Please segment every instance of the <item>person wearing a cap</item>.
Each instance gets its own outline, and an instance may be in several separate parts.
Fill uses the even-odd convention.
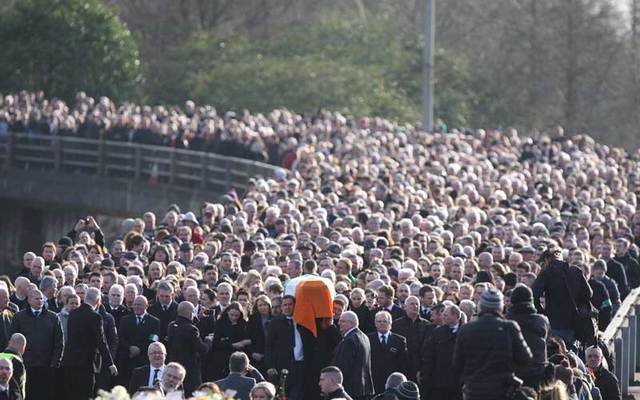
[[[395,391],[395,400],[420,400],[420,392],[419,388],[417,384],[411,381],[401,382],[396,388]]]
[[[478,303],[479,313],[478,319],[462,326],[458,332],[453,358],[454,375],[462,381],[462,391],[464,400],[504,400],[511,386],[515,382],[515,366],[523,366],[532,361],[532,353],[523,337],[519,326],[516,322],[504,319],[502,315],[504,304],[504,295],[498,290],[492,287],[483,292]]]
[[[533,294],[530,288],[523,284],[518,284],[513,290],[511,294],[511,305],[505,317],[518,323],[521,328],[523,336],[532,353],[533,357],[532,362],[522,367],[516,367],[516,375],[524,380],[522,385],[538,389],[543,379],[545,367],[547,362],[547,348],[546,343],[551,328],[547,317],[538,313],[533,303]]]
[[[179,258],[176,260],[178,261],[182,264],[188,267],[192,264],[194,255],[193,250],[193,246],[188,242],[184,242],[180,245],[179,250]]]

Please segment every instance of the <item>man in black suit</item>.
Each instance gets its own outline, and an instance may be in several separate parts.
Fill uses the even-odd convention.
[[[106,311],[105,307],[101,304],[96,310],[101,317],[102,318],[103,328],[107,345],[110,353],[113,360],[116,360],[118,347],[118,338],[117,327],[115,323],[115,317]],[[102,367],[96,377],[96,390],[102,389],[109,390],[113,387],[113,378],[107,368]],[[101,295],[101,303],[105,296]]]
[[[392,328],[393,332],[406,338],[408,353],[407,378],[410,380],[415,380],[421,364],[422,352],[423,344],[427,337],[431,335],[434,325],[419,316],[420,300],[414,296],[409,296],[405,301],[405,308],[406,316],[395,321],[394,319]]]
[[[119,378],[120,384],[125,386],[129,383],[132,370],[146,364],[147,358],[143,352],[153,342],[159,340],[159,320],[147,313],[148,303],[147,299],[141,295],[135,297],[132,307],[134,312],[122,318],[119,333],[119,344],[118,357],[120,373]]]
[[[13,367],[11,361],[7,359],[0,359],[0,400],[22,400],[23,396],[17,383],[12,377],[13,373]]]
[[[378,309],[375,311],[380,311],[387,310],[391,315],[393,320],[400,318],[405,316],[405,311],[394,303],[394,299],[395,291],[392,286],[382,285],[378,290],[378,298],[377,296]]]
[[[453,355],[457,334],[460,327],[460,321],[461,311],[459,307],[455,305],[448,305],[445,309],[442,315],[444,324],[435,328],[432,335],[425,341],[421,374],[423,392],[431,399],[438,400],[450,400],[461,399],[460,383],[455,381],[451,372],[453,369]]]
[[[108,299],[108,303],[104,305],[105,311],[113,316],[117,328],[119,329],[122,317],[123,317],[131,313],[123,303],[124,301],[124,288],[118,284],[114,284],[109,290]]]
[[[90,398],[94,395],[94,373],[99,372],[101,363],[107,366],[112,376],[117,375],[117,369],[114,364],[105,339],[102,318],[96,311],[101,301],[101,294],[98,288],[88,288],[85,295],[84,302],[80,307],[70,312],[68,323],[68,337],[61,364],[63,371],[64,381],[68,383],[73,382],[73,384],[64,385],[65,398],[83,400]],[[100,358],[95,357],[99,354]]]
[[[229,375],[225,378],[215,382],[222,391],[231,390],[236,391],[235,399],[242,400],[250,400],[249,395],[251,390],[255,385],[257,381],[253,378],[244,376],[249,366],[249,360],[246,354],[241,352],[235,352],[230,356],[229,363]]]
[[[274,377],[285,369],[289,371],[286,390],[289,399],[294,400],[298,400],[303,398],[304,356],[304,349],[302,339],[301,331],[292,318],[295,306],[295,298],[292,296],[284,296],[281,307],[283,316],[272,320],[268,327],[265,345],[265,363],[267,368],[267,372],[270,377]]]
[[[375,321],[376,332],[373,332],[368,335],[371,347],[371,363],[372,377],[376,394],[384,392],[386,380],[389,375],[394,372],[405,372],[407,365],[407,347],[406,338],[391,332],[392,321],[390,313],[386,311],[379,311],[375,317]]]
[[[174,299],[174,290],[173,285],[166,281],[159,282],[156,290],[157,296],[157,300],[149,309],[149,313],[159,319],[160,323],[160,340],[165,342],[167,333],[167,328],[169,324],[176,319],[178,304]]]
[[[373,384],[371,373],[371,349],[369,339],[358,327],[359,322],[356,314],[350,310],[342,314],[339,321],[339,327],[344,339],[337,345],[333,364],[339,368],[344,374],[344,389],[355,399],[366,399],[374,393]]]
[[[175,321],[170,324],[167,330],[167,339],[168,357],[169,361],[180,363],[185,368],[186,372],[184,383],[184,392],[188,396],[202,383],[201,370],[201,357],[205,355],[211,347],[212,339],[212,335],[203,340],[200,336],[199,330],[193,323],[193,312],[194,308],[192,303],[188,301],[183,301],[178,306],[178,314]]]
[[[29,291],[27,299],[29,306],[24,310],[17,313],[14,319],[13,328],[15,333],[21,333],[27,338],[27,347],[23,357],[28,378],[26,385],[27,399],[42,399],[50,397],[53,385],[53,370],[59,366],[63,348],[63,337],[60,322],[56,314],[46,309],[42,293],[37,288]]]
[[[128,388],[129,393],[133,396],[141,387],[160,387],[160,383],[164,372],[167,353],[165,346],[160,342],[152,342],[148,348],[148,353],[149,364],[135,369],[133,370]]]

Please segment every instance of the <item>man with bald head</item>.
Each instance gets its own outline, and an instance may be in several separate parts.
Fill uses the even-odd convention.
[[[22,394],[18,385],[14,379],[12,379],[13,375],[13,366],[10,360],[6,359],[0,359],[0,399],[15,400],[22,400],[23,398]]]
[[[169,324],[167,331],[167,340],[169,357],[169,361],[178,362],[186,369],[186,375],[183,383],[184,387],[185,395],[189,396],[202,382],[201,373],[201,358],[210,350],[212,339],[211,335],[204,339],[200,337],[200,333],[197,327],[193,323],[193,315],[194,305],[188,301],[183,301],[178,305],[176,320]]]
[[[126,386],[129,384],[132,370],[147,363],[147,357],[145,351],[151,343],[159,340],[159,331],[160,323],[157,318],[147,313],[148,305],[148,300],[143,295],[137,295],[134,299],[132,306],[133,313],[125,316],[121,318],[119,333],[118,360],[118,368],[120,372],[118,376],[118,380],[122,386]]]
[[[23,398],[25,397],[26,373],[24,363],[22,357],[25,351],[27,342],[25,336],[19,333],[14,333],[9,340],[8,344],[4,352],[0,353],[0,359],[6,359],[11,361],[13,369],[13,378],[17,383]]]
[[[353,311],[346,311],[341,316],[339,320],[339,328],[343,338],[336,348],[333,365],[337,366],[344,374],[344,389],[355,399],[362,399],[369,398],[374,392],[371,368],[371,350],[369,338],[359,329],[359,322],[358,317]]]

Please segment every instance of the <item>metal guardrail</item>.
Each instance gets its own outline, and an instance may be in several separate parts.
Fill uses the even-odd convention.
[[[638,386],[638,382],[636,382],[636,374],[640,369],[640,345],[638,335],[640,331],[640,295],[640,288],[636,288],[630,292],[608,326],[602,338],[609,350],[615,357],[615,374],[618,379],[621,391],[624,396],[629,395],[629,386]]]
[[[211,153],[135,143],[108,141],[53,135],[38,135],[23,133],[11,133],[0,137],[0,166],[7,168],[15,168],[44,171],[59,171],[78,174],[98,175],[168,185],[179,188],[208,190],[214,188],[219,191],[231,188],[244,189],[249,178],[258,176],[269,177],[277,167],[271,165],[254,161]]]

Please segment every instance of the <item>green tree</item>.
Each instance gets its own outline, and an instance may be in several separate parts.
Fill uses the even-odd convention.
[[[200,102],[212,103],[222,110],[247,108],[253,111],[267,111],[277,107],[287,107],[299,112],[313,112],[320,108],[333,109],[357,115],[379,115],[414,122],[420,119],[421,105],[421,53],[420,38],[406,34],[397,20],[382,14],[366,20],[344,16],[327,18],[303,28],[292,28],[264,41],[251,41],[241,35],[222,38],[207,33],[195,35],[186,46],[175,47],[170,58],[177,61],[173,64],[167,64],[166,91],[182,100],[189,96]],[[436,86],[442,88],[436,92],[436,114],[455,126],[466,125],[466,116],[476,100],[466,88],[473,77],[464,59],[440,50],[437,55]]]
[[[21,0],[0,13],[0,41],[2,48],[0,59],[0,90],[43,90],[49,95],[69,100],[80,90],[96,95],[104,95],[119,99],[130,99],[142,77],[137,46],[132,34],[108,6],[99,0]]]

